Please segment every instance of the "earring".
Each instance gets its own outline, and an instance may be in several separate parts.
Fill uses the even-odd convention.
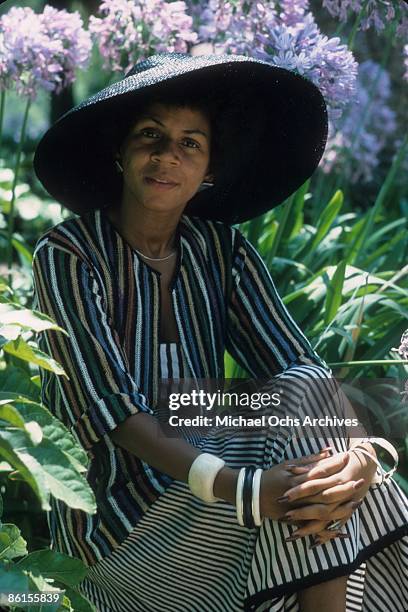
[[[209,182],[203,181],[200,185],[198,190],[199,192],[214,186],[214,184],[213,182]]]
[[[122,173],[123,172],[123,168],[120,163],[119,160],[116,159],[115,162],[116,167],[118,171],[118,172]]]

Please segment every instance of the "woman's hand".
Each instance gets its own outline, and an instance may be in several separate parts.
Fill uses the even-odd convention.
[[[275,465],[271,468],[263,472],[261,480],[260,495],[260,515],[275,519],[280,519],[285,511],[294,507],[280,502],[279,500],[287,489],[303,484],[310,478],[309,475],[310,468],[318,469],[322,464],[322,461],[327,459],[330,455],[331,449],[316,454],[289,460]],[[325,467],[324,475],[333,474],[341,469],[344,464],[344,457],[338,456],[331,461],[330,466]],[[312,478],[319,478],[314,471]],[[302,507],[305,503],[302,501],[299,505]]]
[[[347,521],[368,491],[372,478],[376,470],[376,464],[363,454],[351,452],[342,454],[349,456],[349,460],[341,470],[333,475],[332,470],[334,457],[321,461],[314,466],[309,463],[308,481],[298,484],[285,492],[286,501],[292,508],[280,519],[301,527],[291,535],[296,535],[300,537],[310,534],[315,534],[318,538],[317,543],[322,543],[333,537],[344,535],[339,532],[341,525]],[[334,520],[340,520],[340,526],[334,531],[326,530],[328,523]],[[367,450],[375,456],[375,452],[371,445],[367,445]],[[293,473],[300,471],[294,468]]]

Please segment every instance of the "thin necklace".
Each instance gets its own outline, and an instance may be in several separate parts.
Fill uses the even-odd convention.
[[[154,261],[163,261],[168,259],[177,253],[174,251],[169,255],[165,257],[161,258],[154,258],[147,256],[141,252],[137,249],[135,249],[136,252],[147,259]]]

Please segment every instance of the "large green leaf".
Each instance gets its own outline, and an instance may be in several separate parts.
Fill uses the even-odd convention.
[[[0,399],[0,421],[2,420],[16,427],[24,429],[25,427],[25,421],[16,407],[12,406],[9,402],[13,402],[13,399]]]
[[[37,365],[58,375],[62,375],[69,379],[69,378],[60,364],[48,355],[42,351],[35,345],[29,344],[20,337],[19,339],[13,342],[10,342],[3,347],[4,351],[21,359]]]
[[[0,526],[0,561],[10,560],[27,554],[27,549],[26,542],[22,537],[20,531],[16,525],[7,523],[2,523]]]
[[[33,400],[40,400],[40,389],[32,382],[27,374],[23,369],[9,364],[4,370],[0,370],[0,392],[3,391],[11,392],[17,394],[27,397]]]
[[[75,612],[97,612],[96,607],[75,590],[68,587],[66,590],[66,596],[68,597],[72,607]]]
[[[45,438],[51,441],[63,451],[76,470],[80,472],[86,472],[89,461],[88,455],[61,421],[58,419],[43,405],[25,398],[15,397],[13,401],[19,412],[25,421],[34,421],[40,425]],[[0,391],[0,402],[3,394]]]
[[[79,583],[87,575],[87,568],[82,561],[78,559],[59,552],[48,549],[44,549],[35,551],[29,554],[23,559],[16,563],[16,567],[23,570],[29,570],[48,579],[53,579],[65,585],[72,587]]]
[[[3,605],[7,605],[7,597],[1,594],[16,592],[27,592],[29,584],[28,578],[25,572],[13,565],[0,562],[0,600]]]
[[[80,509],[91,514],[96,513],[96,506],[94,494],[87,481],[73,466],[71,461],[61,449],[48,439],[43,439],[40,444],[34,445],[27,433],[21,430],[9,428],[5,431],[0,431],[0,437],[10,445],[20,460],[38,480],[42,480],[45,490],[71,507]]]
[[[49,492],[45,484],[44,476],[39,470],[33,469],[33,461],[29,458],[21,457],[19,453],[15,451],[8,439],[4,435],[5,431],[0,430],[0,457],[1,457],[16,470],[18,470],[21,475],[30,486],[39,499],[43,510],[48,511],[52,509],[49,503]],[[26,437],[30,440],[28,436]]]
[[[38,311],[30,310],[10,301],[9,303],[0,304],[0,325],[9,325],[11,324],[20,326],[26,330],[31,330],[36,332],[40,332],[46,330],[54,330],[59,331],[68,336],[69,336],[68,332],[59,326],[48,316]]]

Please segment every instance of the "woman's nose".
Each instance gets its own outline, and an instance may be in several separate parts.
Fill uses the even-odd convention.
[[[152,154],[152,159],[161,159],[168,158],[172,160],[172,161],[177,160],[178,162],[179,158],[177,148],[177,143],[170,139],[163,139],[157,143]]]

